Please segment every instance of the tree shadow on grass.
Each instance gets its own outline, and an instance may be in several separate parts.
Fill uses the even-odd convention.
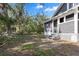
[[[33,42],[34,41],[34,37],[30,35],[20,35],[18,36],[14,36],[10,39],[8,43],[0,47],[0,55],[15,55],[17,54],[13,52],[12,54],[12,52],[8,52],[7,49],[12,48],[17,46],[21,46],[23,43],[27,43],[31,41]],[[18,54],[19,56],[19,51]]]
[[[16,41],[16,40],[11,42],[4,46],[0,48],[0,55],[3,56],[36,56],[34,55],[39,56],[73,56],[71,55],[77,56],[75,55],[79,56],[79,46],[77,45],[75,44],[77,43],[64,43],[66,42],[62,43],[64,41],[60,40],[56,41],[58,40],[54,41],[48,42],[42,42],[41,39],[43,38],[39,38],[35,36],[21,36],[23,37],[19,36],[18,39],[20,39]],[[38,47],[41,45],[42,45],[42,47]],[[12,48],[16,50],[14,50],[10,49]],[[33,41],[35,43],[32,43]],[[30,41],[31,43],[29,43]],[[41,40],[38,40],[39,39]],[[18,48],[20,49],[17,49]]]

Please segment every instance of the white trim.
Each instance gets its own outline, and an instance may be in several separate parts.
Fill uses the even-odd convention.
[[[75,35],[79,35],[79,33],[76,34],[74,33],[58,33],[61,34],[66,35],[64,34],[68,35],[72,34],[73,35],[74,34]],[[52,33],[55,34],[59,34],[57,33]]]
[[[73,35],[75,33],[60,33],[58,34],[68,35],[72,34]]]
[[[76,11],[74,14],[74,33],[76,33],[77,35],[78,31],[78,13]]]
[[[63,17],[63,14],[68,14],[66,13],[70,14],[67,12],[73,13],[75,9],[79,7],[79,5],[75,6],[73,6],[73,7],[61,13],[56,16],[51,17],[51,19],[44,22],[45,23],[50,21],[54,19],[56,19],[62,15]],[[69,11],[73,10],[72,11],[72,12]]]
[[[54,22],[52,20],[52,33],[54,33]]]
[[[74,7],[74,3],[73,2],[73,6],[72,9]]]
[[[70,20],[68,21],[66,21],[58,24],[62,24],[74,21],[75,20]]]
[[[73,8],[75,6],[74,2],[73,4]]]
[[[67,3],[67,11],[69,8],[69,3]]]
[[[59,33],[59,19],[58,17],[57,24],[57,33]]]
[[[52,19],[60,16],[71,11],[71,10],[74,11],[77,7],[78,9],[79,5],[76,6],[71,8],[66,11],[65,11],[61,13],[56,16],[52,17]],[[73,13],[72,11],[71,13]]]
[[[55,17],[56,14],[63,5],[65,3],[62,3],[62,5],[61,3],[54,14]],[[74,2],[72,8],[69,9],[69,3],[67,3],[67,9],[68,10],[64,11],[65,12],[69,10],[74,8]],[[61,13],[59,14],[63,14],[62,13],[64,12]]]
[[[67,15],[64,16],[64,22],[58,24],[63,24],[63,23],[67,23],[68,22],[74,21],[74,16],[72,20],[68,20],[68,21],[66,21],[66,17]],[[71,13],[72,14],[72,13]],[[69,14],[68,15],[69,15]]]
[[[65,3],[61,3],[55,12],[53,16],[57,15],[56,14],[63,5]]]

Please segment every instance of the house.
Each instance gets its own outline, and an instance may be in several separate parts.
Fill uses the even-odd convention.
[[[46,22],[45,20],[44,27],[44,33],[46,36],[50,36],[54,37],[55,35],[60,37],[60,39],[70,40],[75,42],[78,41],[79,41],[79,3],[64,3],[60,4],[56,11],[56,13],[55,11],[53,18],[52,16],[50,20],[49,18]]]
[[[4,3],[0,3],[0,15],[2,15],[3,17],[5,9],[5,4]]]

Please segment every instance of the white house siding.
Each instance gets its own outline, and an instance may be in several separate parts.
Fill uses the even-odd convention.
[[[79,40],[78,41],[79,35],[79,34],[69,33],[60,33],[59,35],[61,39],[62,40],[66,40],[74,42],[78,42]]]
[[[78,34],[79,32],[79,19],[78,21]]]
[[[69,22],[60,24],[59,25],[59,32],[62,33],[74,33],[74,21]]]
[[[70,33],[61,33],[59,34],[61,39],[62,40],[71,40],[72,34]]]
[[[57,12],[53,18],[51,19],[55,19],[54,18],[58,20],[60,20],[61,17],[64,17],[66,18],[64,18],[65,22],[59,23],[58,21],[58,27],[57,27],[59,30],[59,35],[61,39],[69,40],[74,42],[79,41],[79,21],[77,16],[78,16],[77,10],[79,12],[77,9],[78,8],[71,8],[73,9],[69,9],[68,11],[61,13],[59,12],[61,11],[57,11]],[[68,15],[71,14],[74,13],[74,17],[73,17],[66,19],[67,14]],[[73,4],[73,6],[79,5],[79,4]],[[59,8],[59,10],[60,10],[60,9]],[[77,23],[77,21],[78,21],[78,22]],[[54,33],[53,32],[53,34],[54,34]],[[57,34],[58,34],[58,33],[57,32]]]
[[[43,34],[47,35],[51,35],[52,33],[52,21],[51,21],[47,23],[45,23],[45,31],[44,29],[45,33]]]
[[[78,22],[78,36],[77,34],[78,38],[78,42],[79,40],[79,19]]]

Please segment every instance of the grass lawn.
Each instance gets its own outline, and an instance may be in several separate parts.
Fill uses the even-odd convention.
[[[15,35],[17,36],[13,36],[9,38],[6,44],[0,47],[0,55],[3,56],[58,56],[63,55],[61,56],[66,55],[64,56],[71,55],[79,55],[79,46],[78,48],[79,44],[78,46],[79,43],[75,43],[67,41],[59,40],[52,41],[54,40],[51,41],[49,40],[50,41],[45,40],[46,38],[40,36],[28,35]],[[41,40],[43,39],[46,41]]]

